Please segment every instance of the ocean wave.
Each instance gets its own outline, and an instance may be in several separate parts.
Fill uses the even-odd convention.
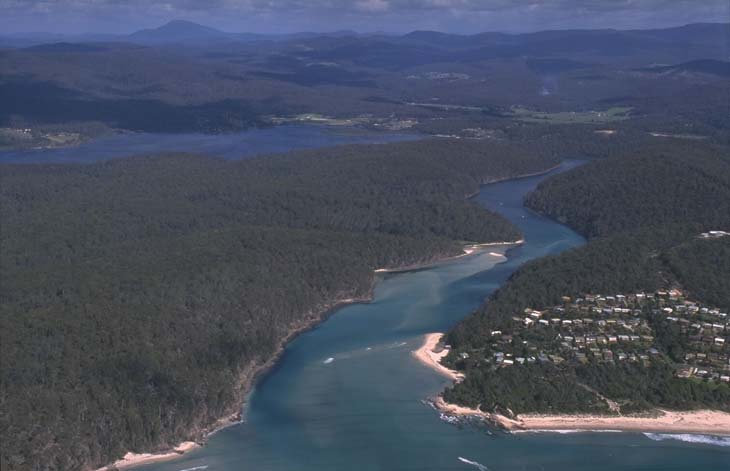
[[[204,466],[200,466],[183,469],[179,470],[180,471],[191,471],[204,470],[208,468],[208,465],[202,465]]]
[[[333,362],[334,360],[334,358],[332,357],[331,357],[327,358],[327,359],[323,361],[323,364],[329,364]]]
[[[730,447],[730,437],[690,434],[672,434],[650,433],[643,433],[646,437],[654,441],[675,440],[690,443],[708,444],[717,446]]]
[[[462,457],[458,457],[458,460],[464,463],[475,467],[481,471],[490,471],[488,467],[480,463]]]

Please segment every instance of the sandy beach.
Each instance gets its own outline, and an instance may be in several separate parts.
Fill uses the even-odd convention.
[[[430,333],[425,335],[424,342],[419,349],[412,352],[413,356],[425,365],[456,382],[463,380],[463,374],[443,366],[440,362],[449,352],[447,348],[442,348],[436,352],[434,351],[444,334],[442,333]]]
[[[491,247],[510,246],[519,245],[524,243],[523,238],[515,241],[508,241],[479,244],[468,244],[463,247],[463,253],[453,256],[443,258],[430,262],[394,268],[379,268],[374,270],[375,273],[397,273],[417,270],[432,267],[478,253],[484,252]],[[503,254],[496,252],[488,252],[491,256],[507,258]]]
[[[730,413],[710,410],[680,411],[657,410],[648,414],[622,416],[522,414],[513,419],[504,416],[446,402],[439,396],[433,401],[433,405],[445,414],[460,416],[479,416],[511,432],[548,431],[605,431],[610,430],[632,432],[647,432],[725,435],[730,436]],[[448,354],[448,350],[444,349],[434,352],[443,335],[442,333],[431,333],[426,335],[422,346],[412,354],[422,363],[455,381],[461,381],[464,377],[462,373],[446,368],[439,361]]]
[[[570,415],[556,416],[526,415],[519,416],[515,424],[516,430],[614,430],[644,432],[688,433],[722,435],[730,435],[730,413],[709,410],[687,411],[686,412],[659,410],[656,417],[628,416],[611,417]]]
[[[135,453],[129,452],[121,459],[110,465],[98,469],[95,471],[103,471],[115,469],[122,469],[175,459],[185,453],[200,447],[197,443],[188,441],[182,443],[175,447],[173,451],[159,454],[145,453]]]
[[[730,413],[710,410],[686,411],[677,411],[657,410],[655,414],[629,416],[563,415],[520,414],[514,420],[502,415],[488,413],[475,409],[448,403],[439,397],[432,403],[441,411],[450,415],[479,416],[510,432],[565,431],[611,431],[700,434],[730,436]]]

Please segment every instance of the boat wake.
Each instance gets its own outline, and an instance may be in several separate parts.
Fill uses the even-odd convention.
[[[707,444],[725,447],[730,447],[730,437],[725,437],[705,435],[687,434],[671,434],[649,433],[643,433],[646,437],[652,440],[657,441],[673,440],[691,443]]]
[[[458,457],[458,460],[462,462],[471,466],[475,467],[481,471],[490,471],[488,467],[480,463],[462,457]]]

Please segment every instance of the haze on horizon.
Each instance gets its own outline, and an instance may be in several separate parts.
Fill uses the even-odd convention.
[[[576,0],[251,0],[1,0],[0,5],[0,29],[3,33],[42,32],[67,34],[94,33],[120,34],[157,26],[174,18],[194,21],[229,32],[286,33],[305,31],[322,32],[348,29],[363,32],[387,31],[396,33],[417,30],[435,30],[456,33],[474,33],[486,31],[525,32],[554,29],[587,29],[600,28],[633,29],[659,28],[699,22],[730,22],[730,2],[724,0]]]

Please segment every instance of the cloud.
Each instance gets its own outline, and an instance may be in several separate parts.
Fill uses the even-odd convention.
[[[164,21],[179,18],[197,21],[232,31],[276,31],[354,29],[365,31],[381,30],[402,31],[417,29],[436,29],[460,32],[473,32],[490,30],[517,31],[564,28],[594,28],[598,27],[635,28],[684,24],[699,21],[730,22],[730,1],[726,0],[342,0],[0,0],[0,30],[17,31],[21,29],[55,28],[105,30],[132,29],[155,26]]]
[[[358,9],[363,11],[370,12],[381,12],[389,10],[390,5],[388,1],[384,0],[358,0],[355,4]]]

